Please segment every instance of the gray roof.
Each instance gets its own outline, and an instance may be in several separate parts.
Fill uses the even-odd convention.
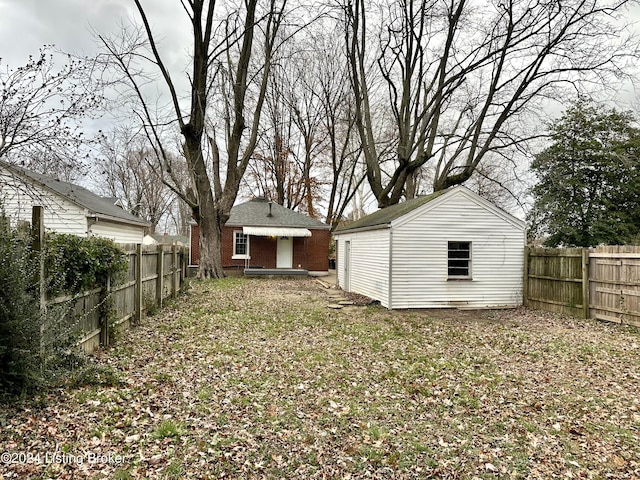
[[[388,227],[392,221],[410,212],[440,196],[449,190],[442,190],[429,195],[423,196],[384,208],[351,223],[338,227],[334,233],[343,233],[348,231],[366,229],[379,229]]]
[[[175,235],[161,234],[155,233],[150,236],[155,239],[159,243],[171,244],[177,242],[187,245],[189,240],[187,236],[179,235]]]
[[[229,218],[225,225],[230,226],[280,227],[299,228],[329,229],[330,226],[318,220],[286,208],[276,203],[267,201],[266,199],[258,198],[232,207]],[[271,216],[268,215],[271,210]]]
[[[84,209],[88,210],[91,214],[101,218],[123,223],[144,226],[149,226],[148,222],[134,215],[115,205],[109,200],[107,200],[82,187],[71,183],[61,181],[49,176],[27,170],[17,166],[8,164],[0,161],[0,165],[12,173],[22,177],[25,181],[36,184],[47,189]]]

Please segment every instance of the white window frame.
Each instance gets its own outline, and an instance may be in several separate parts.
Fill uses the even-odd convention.
[[[448,241],[447,246],[447,280],[472,280],[472,241],[464,241],[456,240],[454,241]],[[452,268],[465,268],[464,266],[458,267],[452,267],[451,261],[456,262],[461,262],[466,261],[467,275],[460,275],[452,274],[450,270]],[[463,252],[467,250],[459,248],[452,249],[452,244],[467,244],[468,246],[468,257],[461,257],[457,256],[451,257],[451,252]]]
[[[248,234],[244,234],[242,230],[237,230],[233,232],[233,252],[232,259],[250,259],[250,247],[249,236]],[[242,254],[237,253],[238,237],[241,235],[246,238],[246,253]]]

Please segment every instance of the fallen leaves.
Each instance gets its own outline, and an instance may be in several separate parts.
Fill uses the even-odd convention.
[[[640,335],[633,329],[527,310],[481,311],[388,311],[376,306],[352,306],[338,311],[326,309],[327,293],[314,280],[235,280],[196,283],[191,294],[128,333],[126,339],[95,361],[118,372],[120,383],[114,386],[94,385],[52,392],[47,397],[0,408],[0,450],[10,452],[63,452],[81,459],[101,458],[106,461],[93,463],[1,462],[0,479],[29,478],[355,478],[640,478]],[[118,454],[125,462],[108,462]]]

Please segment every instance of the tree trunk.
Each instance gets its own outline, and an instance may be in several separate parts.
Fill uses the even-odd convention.
[[[222,278],[225,276],[222,263],[222,225],[225,223],[218,221],[219,213],[216,208],[212,214],[205,214],[201,216],[199,227],[200,232],[199,243],[200,252],[199,259],[199,279]]]

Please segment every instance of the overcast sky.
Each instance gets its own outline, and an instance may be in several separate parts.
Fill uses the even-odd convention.
[[[29,54],[36,55],[40,46],[51,43],[65,52],[90,55],[96,52],[97,46],[92,31],[96,30],[106,35],[117,33],[120,23],[139,18],[133,0],[0,0],[0,56],[3,66],[15,67],[25,63]],[[169,64],[179,56],[185,59],[187,53],[188,27],[185,14],[177,0],[143,0],[143,5],[147,8],[151,23],[158,32],[162,32],[162,45],[174,58],[168,58]]]
[[[16,67],[26,62],[28,55],[37,55],[39,47],[45,44],[54,44],[60,49],[66,52],[91,55],[96,52],[97,46],[92,29],[107,35],[117,33],[121,22],[139,18],[133,0],[0,0],[0,56],[3,66]],[[188,28],[186,16],[178,0],[142,0],[155,31],[162,33],[161,39],[165,60],[170,67],[177,67],[179,62],[183,68],[188,56]],[[635,7],[628,14],[628,20],[640,22],[640,7]],[[624,92],[624,97],[631,97],[630,92]]]

